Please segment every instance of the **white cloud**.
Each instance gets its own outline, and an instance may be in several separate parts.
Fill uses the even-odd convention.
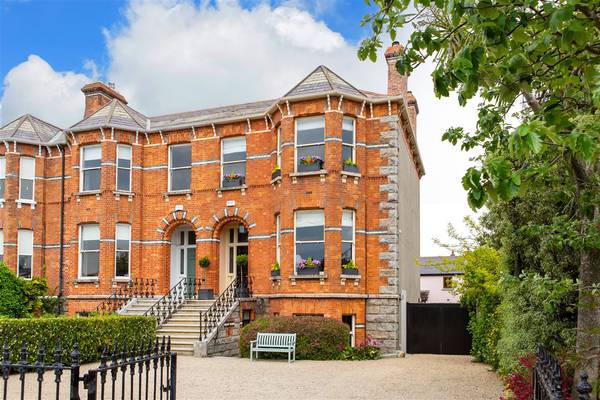
[[[104,31],[110,60],[106,76],[128,100],[131,106],[148,115],[152,115],[280,97],[319,64],[326,65],[359,88],[382,92],[386,90],[387,68],[382,56],[377,64],[357,61],[356,44],[345,41],[342,36],[298,6],[302,1],[289,1],[276,8],[263,1],[246,10],[235,0],[221,0],[211,6],[207,0],[198,5],[193,0],[172,0],[152,1],[132,0],[125,12],[125,20],[121,27]],[[434,255],[442,252],[432,241],[432,237],[444,238],[448,222],[461,225],[462,217],[470,212],[459,180],[469,163],[466,155],[441,140],[443,131],[451,125],[474,127],[475,115],[473,107],[460,108],[454,99],[439,100],[434,97],[430,76],[432,65],[426,65],[414,73],[409,80],[409,86],[419,101],[418,139],[427,174],[422,180],[421,207],[421,246],[423,255]],[[57,72],[41,58],[32,55],[26,62],[13,68],[5,78],[0,119],[4,122],[27,111],[64,128],[76,122],[83,113],[84,98],[79,89],[92,78],[70,72]],[[94,61],[85,61],[84,69],[94,77],[97,73]],[[407,32],[402,32],[400,40],[406,40]]]
[[[4,79],[4,91],[0,103],[0,122],[7,123],[23,114],[28,113],[54,124],[63,127],[73,124],[82,116],[84,107],[83,96],[80,90],[83,85],[90,82],[90,78],[82,74],[70,72],[57,72],[44,60],[36,55],[30,55],[26,61],[11,69]]]

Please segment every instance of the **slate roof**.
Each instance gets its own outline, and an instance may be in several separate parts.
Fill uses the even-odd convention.
[[[421,276],[446,275],[461,275],[465,272],[458,270],[455,266],[456,256],[436,256],[434,257],[420,257],[417,265],[419,266]]]
[[[111,127],[129,130],[134,130],[145,131],[148,125],[148,118],[117,99],[112,99],[111,101],[91,115],[69,128],[70,131],[79,131],[95,129],[101,127]]]
[[[300,96],[313,93],[317,93],[335,91],[339,92],[343,94],[348,94],[356,96],[368,97],[367,95],[343,79],[325,66],[320,65],[299,83],[287,93],[284,97]]]
[[[26,114],[0,128],[0,140],[15,141],[23,143],[40,144],[46,145],[64,143],[64,137],[60,128],[41,120],[29,114]]]
[[[178,126],[188,126],[210,122],[216,122],[231,118],[248,118],[252,116],[263,115],[267,110],[276,100],[261,101],[200,110],[150,117],[150,131],[155,131],[163,129],[171,129]]]

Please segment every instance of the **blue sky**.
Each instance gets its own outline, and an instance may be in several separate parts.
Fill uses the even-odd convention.
[[[103,30],[117,27],[124,23],[124,10],[127,6],[128,1],[114,0],[0,0],[0,76],[4,77],[10,69],[25,61],[30,54],[37,54],[47,61],[57,70],[83,72],[86,60],[94,60],[101,75],[109,62]],[[284,3],[299,4],[312,13],[316,18],[325,22],[331,29],[340,33],[350,42],[357,42],[369,32],[360,27],[361,18],[372,9],[361,0],[324,0],[320,1],[299,1],[295,2],[273,1],[269,2],[274,6]],[[250,8],[265,1],[253,0],[246,0],[241,2],[244,7]]]
[[[146,115],[155,115],[280,97],[318,65],[325,65],[359,88],[379,92],[386,92],[387,67],[382,53],[377,63],[359,61],[356,55],[358,42],[370,33],[360,25],[361,18],[370,11],[363,0],[230,0],[79,0],[0,0],[0,124],[5,124],[27,112],[64,129],[82,119],[84,101],[80,88],[95,79],[114,82],[118,91],[126,97],[132,107]],[[427,173],[421,182],[421,255],[437,255],[445,252],[432,241],[434,237],[445,240],[447,223],[461,227],[463,216],[470,214],[459,179],[470,164],[467,155],[440,140],[443,132],[452,126],[474,127],[476,118],[475,106],[459,107],[455,98],[438,99],[434,96],[430,75],[434,65],[427,63],[413,73],[408,83],[419,103],[418,142]],[[406,40],[410,32],[407,28],[399,34],[400,41]]]

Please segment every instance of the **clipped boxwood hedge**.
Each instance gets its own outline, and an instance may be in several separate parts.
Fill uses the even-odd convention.
[[[349,328],[343,323],[335,319],[315,316],[298,316],[294,317],[274,316],[255,320],[243,328],[240,338],[240,353],[242,357],[249,357],[250,340],[255,340],[258,332],[265,333],[296,333],[296,359],[321,360],[334,360],[340,358],[348,343],[349,337]],[[261,353],[260,358],[277,357],[269,353]]]
[[[29,362],[35,362],[39,344],[43,345],[46,350],[46,362],[53,362],[53,353],[57,344],[61,345],[63,352],[63,362],[69,363],[74,344],[78,342],[81,363],[98,361],[102,352],[105,347],[111,350],[117,345],[121,349],[124,343],[128,348],[153,341],[156,334],[155,320],[150,317],[101,316],[97,317],[67,317],[27,319],[0,319],[0,345],[8,344],[11,351],[11,358],[17,360],[22,344],[26,343],[29,354]]]

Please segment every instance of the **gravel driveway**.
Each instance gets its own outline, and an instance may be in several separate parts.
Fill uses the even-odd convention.
[[[289,365],[286,361],[274,361],[270,360],[251,362],[247,359],[227,358],[215,358],[201,359],[189,357],[178,357],[178,399],[319,399],[384,399],[405,400],[430,399],[434,400],[449,399],[498,399],[502,391],[502,384],[498,378],[486,365],[473,362],[471,357],[465,356],[410,355],[405,358],[384,359],[375,361],[347,362],[337,361],[298,361]]]

